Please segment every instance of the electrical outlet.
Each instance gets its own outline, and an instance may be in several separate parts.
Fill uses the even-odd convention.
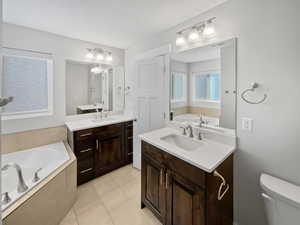
[[[245,130],[249,131],[251,132],[253,128],[253,119],[249,118],[242,118],[242,129]]]

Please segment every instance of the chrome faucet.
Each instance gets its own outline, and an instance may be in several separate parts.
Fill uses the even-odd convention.
[[[193,129],[191,125],[188,125],[186,129],[189,129],[190,130],[189,135],[190,138],[193,138],[194,137],[193,133]]]
[[[20,166],[18,164],[14,163],[10,163],[5,165],[4,165],[1,170],[4,171],[8,169],[10,167],[12,167],[16,169],[18,177],[18,185],[17,189],[18,193],[22,193],[26,191],[28,188],[28,187],[24,181],[23,175],[22,174],[22,170]]]

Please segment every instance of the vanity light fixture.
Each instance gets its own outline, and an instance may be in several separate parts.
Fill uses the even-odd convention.
[[[183,36],[182,32],[178,32],[177,34],[176,43],[177,46],[183,46],[186,42],[184,35]]]
[[[112,53],[110,52],[108,52],[106,56],[106,61],[111,62],[113,60]]]
[[[87,51],[88,49],[88,53],[86,54],[86,58],[92,60],[90,59],[94,59],[93,49],[89,49],[88,47]]]
[[[104,60],[104,55],[102,50],[98,50],[96,55],[96,59],[99,61]]]
[[[96,61],[94,62],[104,61],[111,62],[113,60],[112,53],[99,48],[92,49],[88,48],[87,51],[88,51],[86,55],[86,59],[90,61]]]
[[[197,28],[198,27],[193,27],[190,32],[188,36],[189,41],[191,42],[195,42],[199,40],[200,38],[200,34]]]
[[[205,25],[205,27],[203,31],[203,35],[206,37],[213,37],[216,33],[215,28],[213,23],[213,19],[215,19],[213,18],[209,20],[208,20]]]
[[[208,20],[202,21],[190,27],[185,28],[177,32],[176,41],[176,46],[184,46],[186,43],[186,38],[184,37],[187,37],[188,41],[192,43],[195,42],[201,41],[202,37],[207,38],[211,38],[215,36],[216,34],[216,32],[215,27],[213,21],[217,18],[215,17],[209,19]]]

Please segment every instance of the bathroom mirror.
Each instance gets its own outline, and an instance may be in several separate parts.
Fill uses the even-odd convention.
[[[172,54],[170,64],[170,119],[175,121],[199,124],[201,119],[203,126],[215,128],[218,127],[235,130],[236,126],[236,48],[235,39],[230,40],[203,47],[201,47]]]
[[[66,63],[66,115],[74,115],[90,113],[94,113],[97,111],[123,111],[124,103],[124,68],[121,66],[113,66],[102,64],[90,64],[90,63],[67,60]]]

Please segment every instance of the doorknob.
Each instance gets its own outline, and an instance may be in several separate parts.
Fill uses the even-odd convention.
[[[11,96],[7,98],[0,98],[0,107],[4,106],[13,101],[13,97]]]

